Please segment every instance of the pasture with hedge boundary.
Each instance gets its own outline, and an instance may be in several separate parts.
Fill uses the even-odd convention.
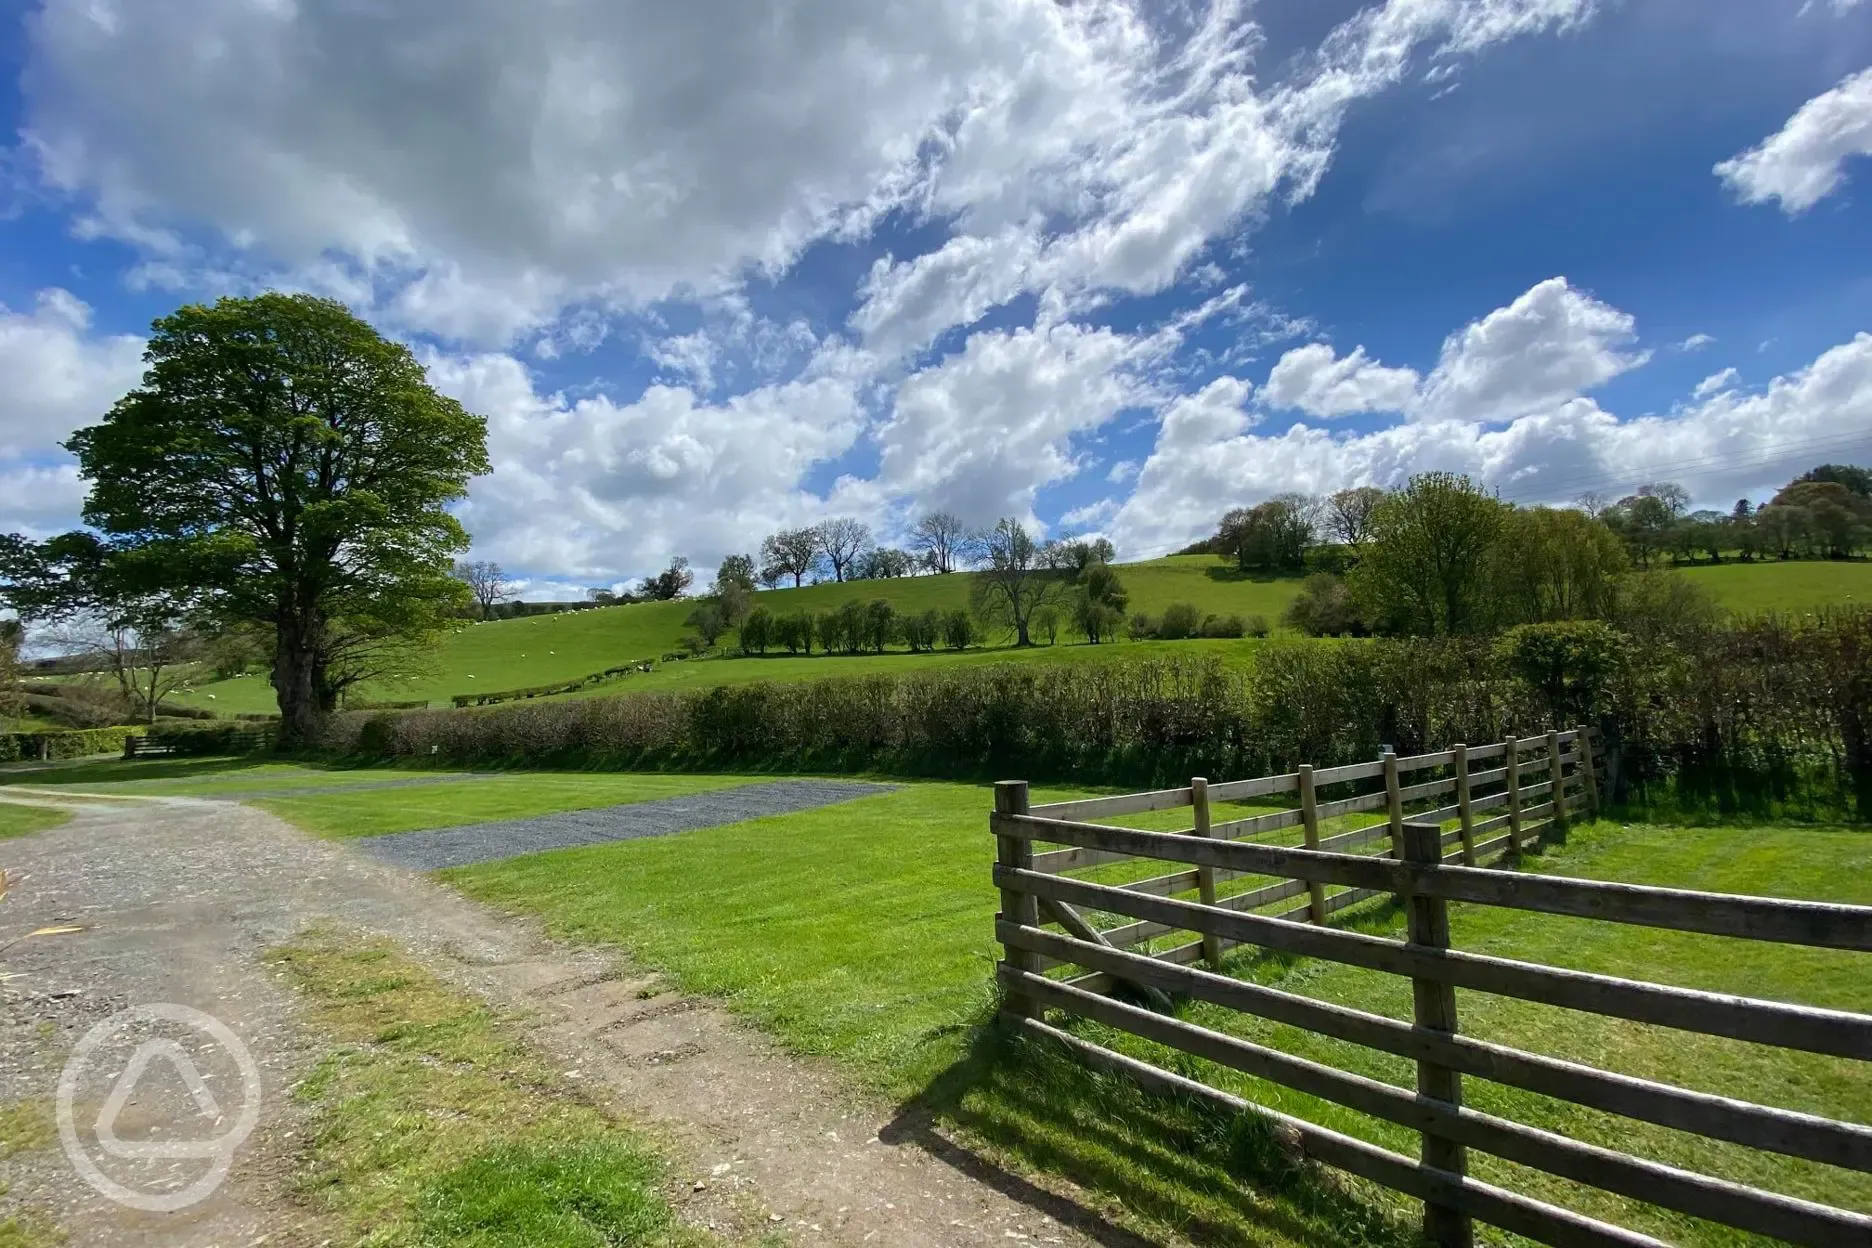
[[[547,703],[488,710],[343,715],[330,722],[323,745],[332,753],[375,759],[406,758],[486,765],[888,772],[961,778],[1016,774],[1061,782],[1153,786],[1189,777],[1270,774],[1304,761],[1327,766],[1371,760],[1386,746],[1406,754],[1588,721],[1606,730],[1620,796],[1677,797],[1721,810],[1789,810],[1811,814],[1872,811],[1872,612],[1858,609],[1635,639],[1597,625],[1542,625],[1504,641],[1462,638],[1270,643],[1246,670],[1172,657],[1111,666],[1004,665]]]

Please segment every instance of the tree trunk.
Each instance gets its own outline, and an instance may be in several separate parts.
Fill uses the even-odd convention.
[[[307,746],[316,741],[322,717],[316,675],[318,652],[316,624],[310,619],[284,619],[278,629],[273,678],[281,719],[278,741],[282,748]]]

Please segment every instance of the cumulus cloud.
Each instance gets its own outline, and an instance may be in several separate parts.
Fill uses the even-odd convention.
[[[41,290],[30,313],[0,307],[0,459],[53,451],[58,442],[82,425],[100,420],[114,401],[141,379],[143,339],[129,335],[93,336],[91,307],[63,289]]]
[[[1416,412],[1420,420],[1504,421],[1551,408],[1646,362],[1650,353],[1631,349],[1636,337],[1634,317],[1572,287],[1563,276],[1541,282],[1512,302],[1451,335],[1444,343],[1437,366],[1426,381]]]
[[[1681,352],[1694,352],[1713,344],[1716,340],[1713,336],[1706,333],[1694,333],[1675,345],[1675,349]]]
[[[1872,67],[1850,76],[1828,91],[1807,101],[1779,131],[1756,146],[1716,165],[1713,169],[1742,203],[1757,204],[1775,200],[1788,216],[1800,215],[1845,183],[1844,163],[1852,157],[1872,154]]]
[[[1023,330],[974,333],[961,352],[906,380],[897,392],[891,415],[875,435],[881,454],[876,486],[891,495],[910,499],[916,509],[939,508],[954,512],[971,524],[987,524],[1006,514],[1029,520],[1037,489],[1080,470],[1072,439],[1105,424],[1125,409],[1155,397],[1138,371],[1161,347],[1157,342],[1064,322]]]
[[[794,381],[710,403],[685,386],[653,385],[632,403],[540,392],[527,368],[511,355],[434,356],[427,364],[433,384],[489,418],[489,450],[496,471],[474,484],[461,516],[477,537],[477,551],[519,568],[552,569],[567,576],[617,578],[653,568],[682,553],[703,566],[732,551],[743,551],[778,527],[820,518],[826,503],[800,486],[811,467],[847,451],[864,424],[851,383],[832,358]]]
[[[1403,411],[1413,403],[1420,376],[1412,369],[1387,367],[1367,358],[1361,345],[1341,359],[1327,344],[1314,343],[1286,352],[1272,370],[1262,394],[1274,406],[1297,409],[1316,417],[1327,419],[1358,413]]]
[[[1416,472],[1439,469],[1469,473],[1517,502],[1564,502],[1588,489],[1617,494],[1653,478],[1683,481],[1698,501],[1713,503],[1764,495],[1815,457],[1864,455],[1872,444],[1872,334],[1830,348],[1803,370],[1776,378],[1759,393],[1747,394],[1723,384],[1699,389],[1694,401],[1665,415],[1622,420],[1585,398],[1576,398],[1497,427],[1454,420],[1407,422],[1366,434],[1341,434],[1303,425],[1264,434],[1251,432],[1245,415],[1218,410],[1194,420],[1167,418],[1134,492],[1109,527],[1123,549],[1143,555],[1173,549],[1207,533],[1224,510],[1287,490],[1325,492],[1359,484],[1395,485]]]

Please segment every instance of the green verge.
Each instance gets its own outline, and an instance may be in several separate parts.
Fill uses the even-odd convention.
[[[379,1248],[441,1248],[445,1245],[510,1248],[549,1244],[572,1248],[699,1245],[714,1241],[680,1224],[661,1192],[663,1165],[644,1141],[577,1096],[487,1008],[444,986],[390,947],[319,929],[269,955],[305,993],[311,1022],[339,1044],[293,1092],[316,1116],[298,1183],[304,1198],[343,1225],[354,1243]]]
[[[52,1106],[48,1100],[33,1100],[0,1106],[0,1161],[49,1147],[56,1138]],[[66,1241],[66,1235],[55,1223],[35,1209],[0,1212],[0,1248],[51,1248]],[[0,1182],[0,1199],[6,1196],[6,1185]]]
[[[1406,1242],[1412,1232],[1409,1202],[1368,1185],[1295,1170],[1255,1125],[1144,1097],[1124,1082],[1091,1075],[1042,1046],[1012,1042],[991,1026],[994,911],[985,787],[922,784],[835,807],[666,838],[563,851],[452,871],[445,877],[483,901],[541,915],[558,936],[619,945],[690,990],[719,996],[797,1051],[835,1056],[871,1087],[935,1114],[1014,1164],[1064,1173],[1143,1222],[1215,1244]],[[1850,953],[1767,945],[1459,905],[1451,916],[1458,948],[1717,991],[1760,994],[1836,1008],[1872,1010],[1872,981]],[[1625,1073],[1872,1124],[1872,1084],[1852,1062],[1775,1051],[1467,992],[1458,994],[1465,1032]],[[1872,836],[1861,830],[1803,827],[1665,828],[1587,826],[1529,868],[1585,877],[1864,903],[1872,901]],[[1872,1211],[1872,1178],[1697,1139],[1470,1079],[1469,1103],[1552,1131],[1816,1200]],[[1416,1137],[1365,1117],[1089,1024],[1073,1024],[1079,1033],[1285,1111],[1415,1155]],[[1351,968],[1236,950],[1230,972],[1306,995],[1408,1019],[1409,983]],[[1739,1244],[1747,1237],[1477,1155],[1478,1175],[1687,1245]],[[1398,1059],[1188,1002],[1180,1010],[1187,1019],[1407,1087],[1413,1070]],[[1341,915],[1346,926],[1400,936],[1403,919],[1389,903],[1372,902]],[[1172,811],[1135,822],[1173,827]]]
[[[0,841],[20,837],[57,827],[67,822],[73,817],[71,811],[45,807],[31,806],[8,802],[0,802]]]

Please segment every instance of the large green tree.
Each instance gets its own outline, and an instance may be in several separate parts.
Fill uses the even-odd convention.
[[[309,296],[272,293],[185,307],[154,323],[142,385],[117,402],[101,424],[81,430],[68,443],[91,487],[83,518],[127,555],[153,590],[186,588],[214,620],[265,624],[275,636],[272,676],[287,744],[310,740],[349,684],[390,674],[468,604],[469,589],[449,573],[469,537],[447,505],[464,497],[469,479],[488,471],[485,420],[435,391],[409,349],[386,339],[339,303]]]
[[[1392,492],[1375,508],[1365,550],[1352,578],[1355,591],[1367,606],[1371,618],[1390,629],[1425,634],[1466,633],[1488,628],[1493,614],[1490,593],[1491,551],[1506,522],[1509,508],[1465,475],[1434,472],[1414,476],[1402,489]]]

